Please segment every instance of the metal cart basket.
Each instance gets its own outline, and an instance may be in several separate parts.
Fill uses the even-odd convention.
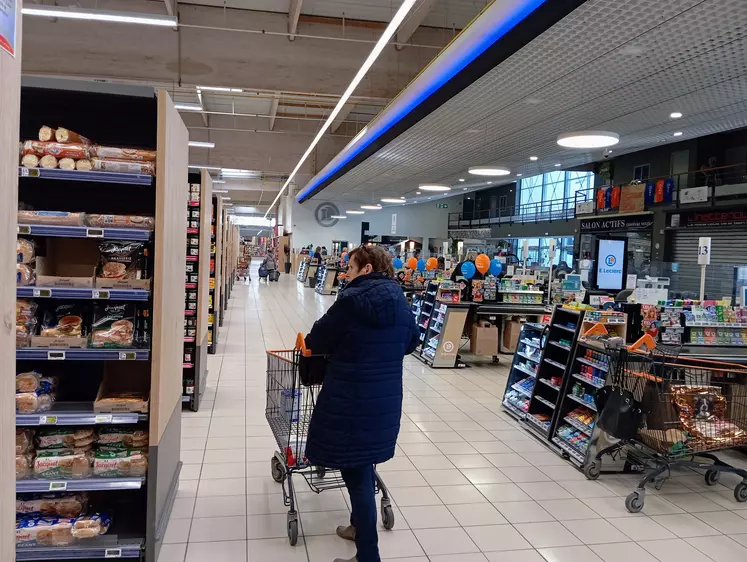
[[[271,428],[279,449],[271,459],[271,473],[274,480],[282,485],[284,504],[289,507],[287,522],[290,545],[296,545],[298,538],[298,516],[292,475],[297,474],[304,478],[312,491],[319,493],[325,490],[344,488],[345,484],[339,471],[311,465],[305,457],[306,440],[316,400],[323,385],[303,385],[300,379],[299,364],[301,357],[312,357],[311,351],[306,349],[303,334],[298,334],[295,348],[289,350],[267,351],[267,389],[266,418]],[[386,530],[393,529],[395,521],[388,490],[375,470],[377,493],[381,491],[381,521]]]

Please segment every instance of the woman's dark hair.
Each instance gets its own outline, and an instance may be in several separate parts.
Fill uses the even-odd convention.
[[[355,261],[359,269],[363,268],[369,263],[372,267],[373,272],[379,272],[383,273],[390,278],[394,278],[394,271],[391,254],[379,246],[360,246],[349,252],[349,259]]]

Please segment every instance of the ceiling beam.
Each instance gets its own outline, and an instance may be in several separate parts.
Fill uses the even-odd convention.
[[[269,129],[272,131],[274,128],[276,118],[280,99],[280,93],[275,93],[272,98],[270,111],[269,116]]]
[[[435,4],[437,0],[423,0],[419,7],[402,23],[396,35],[396,42],[395,49],[402,50],[420,25],[422,24]]]
[[[166,8],[167,14],[172,17],[177,15],[177,4],[178,0],[164,0],[164,1]]]
[[[291,0],[289,9],[288,20],[288,30],[289,34],[288,38],[291,42],[295,39],[295,35],[297,31],[299,19],[301,12],[303,0]]]
[[[335,133],[347,118],[352,110],[355,104],[351,103],[346,103],[332,122],[330,126],[330,132]]]

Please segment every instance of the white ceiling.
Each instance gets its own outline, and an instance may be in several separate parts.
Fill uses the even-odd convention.
[[[305,15],[342,18],[381,22],[388,22],[401,4],[401,0],[303,0],[301,14]],[[438,0],[424,21],[422,25],[433,27],[455,28],[460,29],[466,26],[485,5],[490,4],[489,0]],[[284,13],[288,13],[291,0],[180,0],[180,3],[232,8]]]
[[[556,162],[566,168],[601,159],[601,150],[592,152],[564,150],[555,143],[558,133],[591,129],[616,131],[622,137],[614,155],[747,126],[747,0],[589,0],[574,12],[321,192],[315,197],[362,203],[387,196],[413,196],[418,184],[426,182],[457,184],[460,177],[468,178],[467,167],[498,163],[526,176],[557,169]],[[681,111],[685,117],[674,121],[668,117],[672,111]],[[537,163],[529,162],[530,154],[541,157]],[[682,131],[685,135],[673,138],[674,131]]]

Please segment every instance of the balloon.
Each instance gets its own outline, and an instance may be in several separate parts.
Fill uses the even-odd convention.
[[[426,262],[426,269],[429,271],[433,270],[436,268],[438,264],[438,260],[434,257],[430,257]]]
[[[403,261],[399,258],[394,258],[393,261],[393,265],[395,269],[402,269],[403,265]]]
[[[476,268],[481,274],[485,274],[489,270],[490,266],[490,258],[485,254],[479,254],[475,260],[475,264]]]
[[[426,269],[426,262],[425,260],[421,258],[421,259],[417,261],[417,269],[420,271],[425,271]]]
[[[490,261],[490,266],[489,270],[490,274],[497,277],[502,273],[503,268],[501,263],[497,257]]]
[[[414,270],[417,268],[417,259],[414,257],[410,257],[407,261],[407,266],[409,269]]]
[[[475,263],[469,262],[464,262],[461,267],[463,277],[469,280],[473,277],[476,271]]]
[[[344,253],[346,254],[343,254],[343,258],[345,262],[349,262],[350,257],[348,253]]]

